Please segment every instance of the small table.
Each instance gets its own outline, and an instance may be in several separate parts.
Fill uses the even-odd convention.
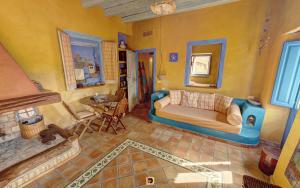
[[[109,95],[110,94],[106,95],[98,95],[88,96],[81,99],[78,101],[82,104],[87,105],[91,107],[98,112],[102,111],[103,109],[105,112],[105,104],[112,102],[115,102],[115,96],[113,95]],[[102,100],[96,101],[97,100],[92,100],[93,97],[97,97]]]

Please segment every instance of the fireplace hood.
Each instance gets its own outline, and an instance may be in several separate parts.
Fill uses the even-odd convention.
[[[30,107],[42,105],[59,102],[61,101],[60,93],[44,90],[39,90],[36,86],[22,70],[12,57],[0,42],[0,113],[14,111]]]

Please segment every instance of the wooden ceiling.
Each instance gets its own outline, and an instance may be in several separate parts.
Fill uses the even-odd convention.
[[[106,16],[117,16],[121,17],[124,22],[131,22],[148,19],[158,17],[152,13],[150,9],[150,5],[156,0],[81,0],[83,6],[87,8],[94,6],[99,6],[103,8]],[[177,13],[189,11],[209,7],[235,2],[240,0],[175,0],[177,8],[175,14]]]

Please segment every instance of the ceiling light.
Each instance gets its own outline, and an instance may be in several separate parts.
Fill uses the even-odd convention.
[[[150,7],[151,10],[154,14],[162,16],[160,15],[166,15],[174,13],[176,9],[176,4],[174,0],[156,0]]]

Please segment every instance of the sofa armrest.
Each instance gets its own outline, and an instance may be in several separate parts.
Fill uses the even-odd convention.
[[[150,113],[154,115],[155,115],[155,112],[154,103],[160,99],[164,98],[165,96],[169,95],[169,91],[164,90],[160,90],[156,92],[151,95],[151,108]]]
[[[169,104],[170,104],[171,99],[170,98],[169,96],[166,96],[158,100],[154,103],[154,106],[155,110],[159,110],[163,108]]]
[[[240,108],[237,104],[233,103],[232,103],[228,109],[227,112],[227,120],[231,125],[235,126],[243,124],[242,123],[242,119],[243,121]]]

